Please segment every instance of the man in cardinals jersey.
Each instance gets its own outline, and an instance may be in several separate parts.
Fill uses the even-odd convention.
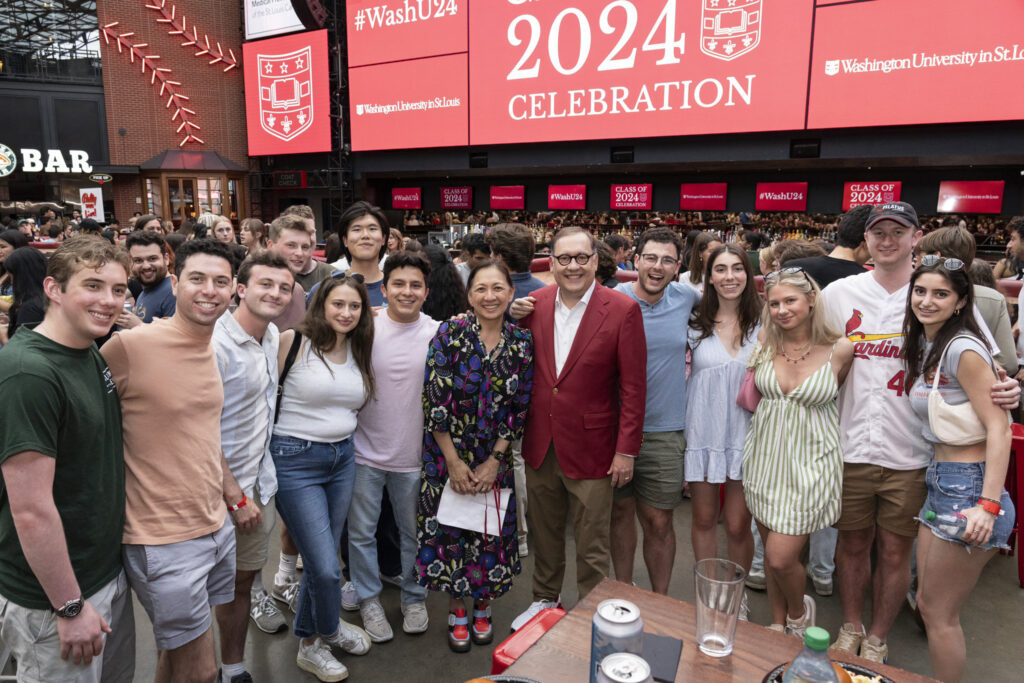
[[[900,356],[907,292],[913,268],[911,254],[921,234],[916,210],[909,203],[895,202],[874,207],[865,226],[865,239],[875,270],[837,280],[822,292],[822,301],[832,328],[843,331],[854,344],[854,362],[838,397],[844,462],[843,495],[836,560],[839,589],[845,622],[833,647],[882,663],[888,654],[887,635],[906,595],[910,581],[910,557],[917,532],[915,518],[926,499],[925,472],[931,458],[931,449],[923,438],[921,421],[914,414],[904,390],[904,363]],[[865,593],[871,579],[871,545],[877,544],[877,565],[871,625],[866,629],[861,617]],[[1003,375],[993,388],[993,400],[1009,408],[1016,404],[1020,389]]]

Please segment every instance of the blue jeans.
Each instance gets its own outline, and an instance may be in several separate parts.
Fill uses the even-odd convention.
[[[303,557],[304,567],[293,629],[296,636],[306,639],[318,635],[330,636],[338,631],[341,606],[341,573],[338,555],[340,536],[350,507],[354,483],[354,453],[351,439],[333,443],[319,443],[276,434],[271,437],[270,452],[277,470],[278,486],[276,507]]]
[[[937,523],[929,522],[925,519],[925,512],[931,510],[939,514],[958,514],[976,505],[979,498],[982,494],[986,468],[986,462],[968,463],[933,461],[926,473],[927,499],[919,515],[920,523],[930,528],[934,536],[971,548],[986,550],[997,548],[1009,550],[1007,541],[1014,525],[1015,509],[1006,489],[1001,492],[1000,501],[1003,513],[995,519],[993,530],[988,541],[982,546],[971,546],[943,532]]]
[[[809,556],[808,567],[812,573],[820,578],[831,577],[835,570],[834,560],[838,534],[838,530],[832,526],[810,533],[809,544]],[[752,522],[755,550],[752,567],[764,572],[764,548],[756,525]]]
[[[417,530],[417,508],[420,486],[420,472],[403,473],[387,471],[358,463],[355,467],[355,486],[348,520],[350,575],[360,602],[377,597],[382,589],[378,568],[377,543],[375,535],[381,513],[382,493],[386,488],[400,536],[402,589],[402,603],[407,604],[425,601],[428,590],[417,582],[415,559],[418,553]]]

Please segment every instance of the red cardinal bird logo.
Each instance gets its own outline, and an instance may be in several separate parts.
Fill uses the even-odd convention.
[[[855,336],[864,337],[864,332],[853,334],[861,324],[864,315],[858,310],[854,309],[851,317],[846,324],[845,335],[851,339]]]

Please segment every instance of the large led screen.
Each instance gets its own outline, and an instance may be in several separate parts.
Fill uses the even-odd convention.
[[[1011,86],[1024,78],[1024,42],[1016,35],[1024,24],[1024,1],[989,0],[982,6],[960,0],[577,0],[565,3],[542,0],[405,0],[401,5],[353,0],[347,5],[354,150],[362,150],[683,135],[1015,119],[1024,118],[1024,89]],[[460,106],[448,108],[441,126],[436,109],[409,109],[396,125],[359,125],[358,103],[440,101],[459,92]]]

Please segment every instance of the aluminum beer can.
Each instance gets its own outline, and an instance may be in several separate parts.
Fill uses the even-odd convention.
[[[600,603],[593,617],[592,626],[591,658],[590,665],[591,670],[590,683],[597,683],[602,660],[612,654],[623,653],[641,654],[643,645],[643,624],[638,606],[624,599],[609,599]]]
[[[650,667],[646,661],[636,654],[628,653],[615,653],[604,658],[600,664],[597,676],[597,683],[654,683]]]

